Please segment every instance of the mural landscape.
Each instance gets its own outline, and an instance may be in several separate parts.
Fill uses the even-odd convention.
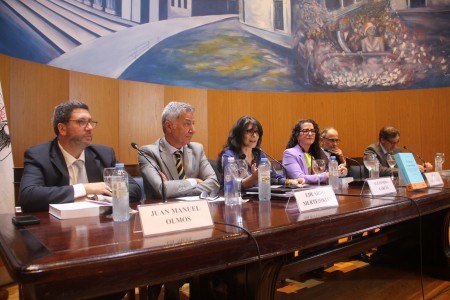
[[[142,6],[151,12],[147,15],[141,11],[137,19],[125,17],[126,8],[121,1],[30,0],[18,1],[6,0],[0,3],[0,52],[8,55],[54,66],[108,77],[155,83],[214,89],[269,91],[332,91],[412,89],[450,86],[449,62],[450,56],[450,5],[444,0],[432,7],[418,1],[369,1],[299,0],[211,1],[214,5],[205,6],[203,1],[161,1],[157,16],[151,13],[153,0]]]

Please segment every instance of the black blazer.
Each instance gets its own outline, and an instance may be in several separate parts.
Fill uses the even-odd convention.
[[[19,201],[24,212],[39,211],[46,211],[49,209],[48,205],[58,203],[69,203],[74,201],[74,189],[69,183],[69,173],[62,153],[59,147],[57,137],[51,141],[47,143],[34,146],[26,150],[24,162],[24,169],[20,184]],[[114,151],[111,147],[100,145],[91,145],[85,148],[85,166],[89,182],[103,182],[103,169],[107,167],[114,167],[116,162]],[[129,185],[130,201],[139,201],[141,198],[141,191],[139,186],[133,178],[129,175]]]

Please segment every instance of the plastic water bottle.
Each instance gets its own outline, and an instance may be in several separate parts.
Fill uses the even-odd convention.
[[[112,191],[113,197],[112,196],[113,211],[112,215],[114,221],[122,222],[123,221],[128,221],[130,217],[129,210],[129,198],[128,179],[128,175],[124,169],[124,163],[116,163],[114,172],[111,178]]]
[[[237,166],[233,157],[227,157],[229,158],[224,157],[223,160],[224,162],[227,158],[227,163],[224,170],[224,191],[225,205],[232,206],[240,204],[239,193],[237,189],[237,181],[236,179],[238,174],[238,170]]]
[[[330,159],[328,168],[329,172],[329,183],[333,190],[338,190],[339,188],[339,180],[338,167],[338,163],[335,156],[331,156]]]
[[[259,163],[258,170],[258,188],[259,200],[261,201],[270,200],[271,198],[271,178],[270,174],[271,170],[270,162],[265,158],[261,158],[260,165]]]
[[[435,160],[435,171],[439,173],[440,174],[442,174],[443,161],[443,157],[442,153],[436,153]]]

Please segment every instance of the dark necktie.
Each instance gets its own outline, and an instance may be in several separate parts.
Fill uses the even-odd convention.
[[[178,150],[179,151],[174,152],[176,159],[176,166],[179,178],[180,179],[186,179],[186,178],[183,166],[182,156],[182,152]]]

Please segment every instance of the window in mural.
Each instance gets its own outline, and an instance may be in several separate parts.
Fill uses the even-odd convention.
[[[280,30],[284,30],[284,26],[283,9],[283,1],[281,0],[275,0],[274,3],[274,19],[275,29]]]
[[[332,91],[412,89],[450,86],[449,60],[450,52],[450,0],[433,1],[415,0],[193,0],[139,0],[140,5],[133,5],[133,1],[108,0],[104,1],[46,0],[0,0],[0,52],[11,56],[47,64],[52,66],[109,77],[146,82],[204,88],[269,91]]]

